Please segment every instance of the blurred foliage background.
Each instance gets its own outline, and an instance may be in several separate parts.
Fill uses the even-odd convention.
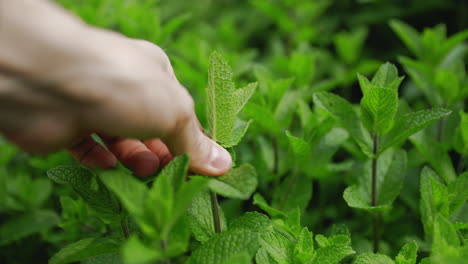
[[[440,128],[435,124],[429,130],[443,145],[443,158],[438,159],[421,153],[430,151],[426,141],[415,139],[402,146],[408,150],[409,162],[405,185],[393,209],[383,215],[385,230],[382,251],[393,256],[406,241],[417,240],[422,257],[429,255],[429,246],[425,240],[419,213],[419,173],[422,165],[431,164],[439,174],[455,175],[464,171],[466,150],[460,150],[464,142],[454,143],[460,121],[458,111],[466,109],[466,80],[460,82],[461,95],[453,97],[441,95],[441,100],[429,98],[411,73],[411,65],[403,63],[403,57],[415,57],[389,25],[389,21],[396,19],[406,22],[420,32],[443,23],[436,31],[445,31],[448,37],[468,28],[468,1],[464,0],[237,0],[57,0],[58,3],[90,24],[120,32],[129,37],[148,40],[162,47],[170,58],[179,81],[187,88],[195,99],[197,114],[205,125],[204,93],[207,83],[208,56],[215,50],[221,53],[232,66],[238,86],[258,79],[259,88],[242,114],[254,121],[243,143],[235,149],[237,160],[249,162],[255,166],[260,179],[259,192],[276,207],[286,211],[289,203],[302,205],[302,223],[315,233],[326,233],[345,225],[351,230],[354,249],[359,252],[370,251],[368,215],[348,207],[342,197],[343,189],[354,182],[359,172],[359,162],[366,159],[344,132],[337,130],[331,136],[336,148],[330,153],[308,161],[312,163],[318,161],[328,165],[311,171],[298,165],[293,156],[284,132],[289,129],[294,135],[305,136],[308,130],[304,125],[303,109],[312,108],[312,94],[319,91],[332,91],[355,103],[363,97],[355,74],[371,75],[385,60],[395,63],[406,77],[399,91],[403,107],[414,110],[438,106],[447,107],[455,111]],[[65,244],[94,233],[111,232],[85,205],[69,187],[55,185],[44,175],[47,170],[60,164],[73,162],[65,151],[40,158],[21,152],[5,141],[0,141],[0,225],[15,222],[17,228],[0,229],[0,263],[44,263]],[[223,200],[222,205],[227,218],[239,215],[244,211],[260,210],[250,201]],[[272,115],[277,124],[257,120],[255,113],[256,105],[270,110],[264,115]],[[416,58],[430,66],[431,50],[425,50]],[[455,56],[462,61],[463,72],[467,49],[464,45]],[[284,188],[280,186],[293,186],[288,198],[284,198]],[[291,175],[306,175],[293,184]],[[318,113],[316,123],[323,125],[320,110],[314,109]],[[467,221],[468,210],[464,210],[464,215],[456,216]],[[438,45],[434,39],[432,45]]]

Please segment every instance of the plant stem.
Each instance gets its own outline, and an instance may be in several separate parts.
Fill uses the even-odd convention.
[[[279,153],[278,144],[278,140],[276,136],[274,136],[273,139],[273,147],[274,155],[273,172],[276,176],[277,175],[279,171]]]
[[[210,191],[211,202],[213,218],[214,228],[216,233],[221,233],[221,225],[219,211],[217,195],[214,192]]]
[[[168,239],[164,238],[160,240],[160,246],[164,254],[165,254],[167,247],[167,240]],[[169,258],[168,258],[164,260],[164,263],[169,264],[171,263]]]
[[[121,225],[121,229],[123,234],[126,240],[127,239],[129,238],[129,231],[127,217],[126,217],[122,219],[120,225]]]
[[[372,198],[371,204],[374,208],[378,203],[377,182],[377,172],[378,158],[377,154],[378,154],[379,137],[376,132],[373,136],[373,153],[374,155],[372,159],[372,190],[371,194]],[[378,212],[374,212],[372,221],[373,231],[373,250],[376,254],[379,250],[379,242],[380,216]]]

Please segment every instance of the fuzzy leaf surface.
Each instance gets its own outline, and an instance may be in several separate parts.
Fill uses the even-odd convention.
[[[381,144],[379,148],[379,153],[381,153],[390,147],[400,143],[404,141],[408,137],[413,134],[426,127],[433,122],[450,114],[452,111],[445,109],[432,109],[430,110],[423,110],[407,114],[402,116],[398,118],[393,127],[383,138]]]
[[[51,258],[49,261],[50,264],[63,264],[76,262],[88,258],[115,253],[118,252],[120,241],[112,238],[101,238],[98,237],[94,238],[87,238],[71,244],[63,248],[53,256]]]
[[[321,92],[314,94],[314,103],[320,107],[324,109],[336,119],[350,134],[356,141],[364,153],[370,157],[372,156],[371,143],[371,138],[368,132],[364,128],[360,120],[351,103],[347,102],[346,100],[339,96],[329,93],[325,92]]]
[[[209,188],[214,192],[225,197],[244,200],[248,199],[256,189],[258,182],[256,171],[252,165],[248,164],[243,164],[237,168],[232,169],[225,174],[219,177],[210,179],[209,182]]]
[[[233,74],[229,65],[219,53],[213,52],[210,57],[209,62],[207,96],[207,113],[209,126],[212,138],[214,140],[224,147],[228,148],[237,145],[247,130],[249,123],[241,122],[240,125],[237,121],[237,115],[248,100],[255,90],[257,85],[256,83],[249,83],[245,88],[236,89],[233,79]]]

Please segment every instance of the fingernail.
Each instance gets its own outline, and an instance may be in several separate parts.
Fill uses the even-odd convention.
[[[214,147],[213,145],[209,166],[210,166],[210,170],[215,174],[222,174],[226,172],[231,168],[232,164],[232,160],[230,155],[228,151],[220,146],[219,145],[215,145]]]

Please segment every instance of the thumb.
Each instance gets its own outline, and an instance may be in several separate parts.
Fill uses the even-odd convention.
[[[224,174],[232,167],[232,160],[230,155],[227,150],[222,147],[212,140],[202,132],[199,126],[199,123],[194,113],[193,113],[189,119],[185,119],[187,122],[179,122],[174,132],[163,140],[170,150],[172,154],[177,155],[184,153],[187,153],[190,157],[190,171],[199,174],[213,176],[219,176]]]

